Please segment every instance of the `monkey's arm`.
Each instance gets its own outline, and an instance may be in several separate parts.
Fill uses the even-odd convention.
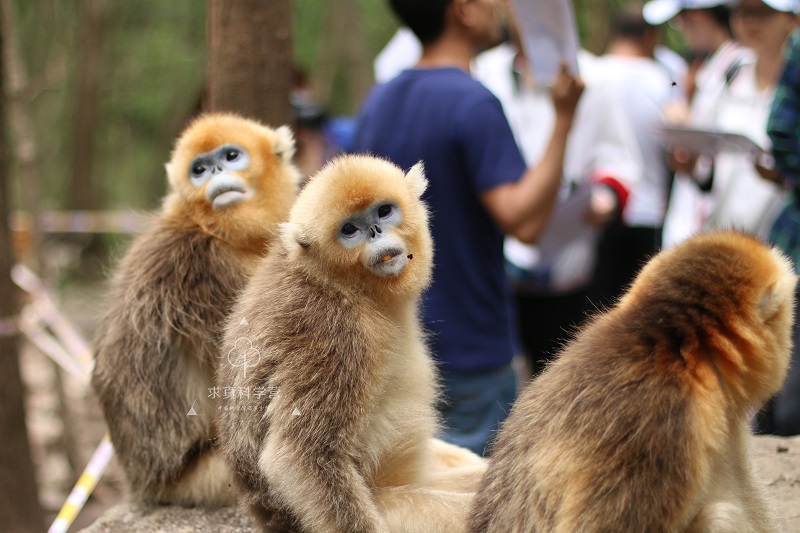
[[[353,316],[353,311],[335,302],[319,303],[322,298],[308,297],[308,304],[297,312],[325,317],[324,322],[298,331],[295,336],[271,347],[285,354],[284,362],[271,378],[280,391],[267,410],[269,428],[261,453],[259,464],[278,496],[298,519],[304,530],[326,532],[379,533],[387,530],[373,498],[364,463],[376,459],[363,450],[362,433],[369,422],[373,400],[378,383],[376,355],[367,344],[359,330],[369,319]],[[278,319],[291,324],[304,324],[290,312]],[[321,309],[310,309],[319,304]]]
[[[136,241],[122,262],[110,298],[112,305],[100,328],[95,342],[96,360],[92,383],[102,406],[114,445],[135,491],[147,499],[161,499],[160,488],[179,480],[186,469],[196,463],[213,445],[213,412],[203,412],[215,361],[215,331],[236,292],[238,269],[209,237],[199,233],[156,227]],[[188,415],[196,401],[195,416]]]
[[[173,348],[173,339],[143,336],[131,328],[117,325],[109,330],[98,346],[95,368],[92,383],[101,403],[114,445],[135,491],[148,500],[160,486],[178,481],[183,471],[212,446],[209,423],[198,416],[187,416],[193,401],[186,385],[191,379],[190,370],[186,368]]]
[[[299,448],[288,435],[279,432],[269,436],[261,456],[260,462],[277,495],[291,510],[305,530],[328,533],[346,531],[356,533],[378,533],[386,531],[385,523],[379,512],[367,483],[352,460],[340,451],[316,449],[312,446]]]

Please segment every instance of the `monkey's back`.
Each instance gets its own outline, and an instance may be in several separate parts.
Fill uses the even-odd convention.
[[[709,503],[734,502],[742,526],[769,522],[746,456],[747,410],[781,387],[781,370],[788,358],[795,276],[786,262],[754,238],[732,233],[719,233],[699,237],[651,260],[616,307],[594,319],[564,349],[557,360],[522,393],[500,434],[488,473],[475,501],[470,531],[589,531],[684,531]]]
[[[197,399],[196,412],[213,415],[206,401],[217,358],[218,335],[225,315],[246,280],[246,260],[225,244],[189,225],[159,218],[149,230],[137,238],[121,261],[109,291],[110,307],[100,324],[95,341],[96,355],[92,383],[104,412],[115,448],[135,491],[147,500],[157,496],[158,486],[174,482],[212,443],[211,416],[188,417],[187,413]]]
[[[636,362],[620,345],[610,346],[604,324],[596,324],[585,332],[538,378],[533,381],[520,397],[502,430],[492,456],[490,468],[474,505],[473,531],[579,531],[583,532],[618,531],[674,531],[673,521],[677,495],[687,492],[694,458],[690,457],[694,436],[686,431],[687,414],[690,408],[679,380],[660,374],[648,367],[647,362]]]

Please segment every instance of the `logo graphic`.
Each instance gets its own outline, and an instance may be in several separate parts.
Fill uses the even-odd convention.
[[[261,359],[261,355],[259,351],[254,348],[251,340],[246,337],[241,337],[235,341],[233,346],[227,355],[228,362],[235,368],[242,367],[245,379],[247,373],[247,369],[256,367]]]
[[[197,401],[197,398],[192,404],[190,409],[188,413],[187,412],[187,416],[198,416],[198,414],[195,409],[195,407],[194,407]]]

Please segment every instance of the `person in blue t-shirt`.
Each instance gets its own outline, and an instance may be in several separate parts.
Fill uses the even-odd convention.
[[[498,100],[488,89],[470,77],[470,61],[479,50],[498,43],[502,34],[500,0],[390,0],[393,10],[424,44],[420,62],[387,83],[374,88],[362,106],[356,126],[355,151],[384,157],[406,169],[423,160],[429,185],[424,198],[430,207],[435,251],[433,284],[424,299],[422,312],[432,351],[441,371],[443,388],[444,439],[482,454],[516,396],[516,376],[512,366],[516,342],[513,329],[512,306],[504,271],[503,234],[512,235],[525,242],[534,242],[544,226],[555,203],[560,184],[565,143],[583,84],[562,69],[552,89],[557,119],[547,151],[535,167],[527,169]]]

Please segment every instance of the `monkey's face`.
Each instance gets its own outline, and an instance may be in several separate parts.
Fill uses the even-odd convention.
[[[429,281],[432,262],[432,246],[427,221],[427,210],[419,197],[427,185],[420,165],[406,173],[387,161],[365,156],[348,156],[336,159],[313,177],[302,192],[283,231],[284,243],[291,258],[313,273],[324,272],[326,276],[350,284],[370,286],[377,291],[387,289],[392,293],[422,290]]]
[[[241,174],[250,167],[250,155],[246,149],[236,144],[226,144],[207,152],[199,154],[190,162],[189,174],[191,184],[201,192],[204,197],[214,210],[224,209],[236,205],[253,197],[253,191]]]
[[[397,232],[397,226],[402,223],[403,217],[402,211],[396,201],[386,200],[371,204],[365,209],[351,214],[342,221],[337,238],[340,244],[346,249],[357,249],[359,261],[368,272],[381,276],[397,276],[404,270],[410,260],[405,240]]]
[[[201,117],[191,124],[178,140],[167,170],[173,192],[167,203],[184,217],[188,216],[206,230],[231,242],[249,242],[263,252],[263,242],[278,223],[286,219],[297,193],[300,174],[290,162],[294,152],[294,141],[288,127],[273,129],[235,115],[221,114],[209,114]]]

